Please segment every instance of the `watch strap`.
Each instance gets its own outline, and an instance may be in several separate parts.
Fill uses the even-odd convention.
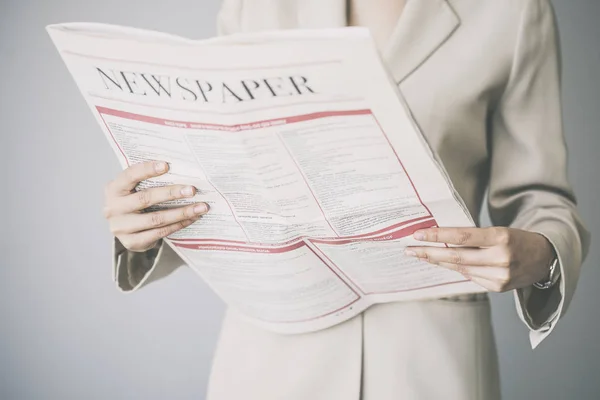
[[[547,280],[533,283],[535,284],[532,285],[538,289],[547,289],[553,286],[558,280],[560,276],[560,268],[558,268],[558,258],[556,257],[551,264],[549,270],[549,277]]]

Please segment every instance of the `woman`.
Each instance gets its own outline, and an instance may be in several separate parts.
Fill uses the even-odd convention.
[[[297,0],[225,0],[217,19],[221,34],[271,29],[310,28],[361,25],[370,28],[387,64],[423,133],[438,153],[471,214],[478,217],[487,188],[490,215],[497,228],[441,229],[417,232],[424,246],[410,249],[409,254],[455,270],[492,291],[514,291],[519,316],[529,328],[533,347],[551,332],[572,298],[589,237],[576,212],[575,200],[566,176],[566,152],[561,126],[558,48],[554,17],[548,0],[514,0],[499,2],[472,0],[369,0],[336,1]],[[224,321],[209,385],[209,399],[291,400],[500,399],[497,359],[486,294],[373,306],[355,318],[326,330],[300,335],[277,335],[246,323],[229,310]],[[173,198],[189,196],[178,185],[131,194],[138,181],[167,172],[165,163],[133,165],[107,187],[106,214],[115,238],[115,277],[121,290],[132,291],[163,277],[182,265],[181,259],[160,239],[195,221],[208,210],[203,204],[157,213],[138,213],[144,208]],[[461,244],[460,249],[426,247],[428,241]]]

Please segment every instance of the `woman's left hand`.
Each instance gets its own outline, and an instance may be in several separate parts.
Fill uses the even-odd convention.
[[[502,227],[492,227],[490,228],[432,228],[416,231],[413,236],[416,240],[462,246],[460,247],[441,247],[423,246],[406,248],[406,255],[417,257],[421,260],[457,271],[469,279],[491,291],[500,292],[529,286],[548,277],[550,265],[556,256],[552,245],[543,235],[522,230]]]

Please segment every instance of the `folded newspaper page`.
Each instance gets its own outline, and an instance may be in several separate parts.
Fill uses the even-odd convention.
[[[164,160],[171,164],[169,174],[141,183],[141,188],[179,183],[193,185],[199,190],[195,198],[165,203],[161,207],[175,207],[199,201],[209,203],[210,212],[193,224],[164,240],[232,309],[265,328],[284,333],[306,332],[326,328],[355,316],[376,303],[422,299],[486,291],[457,273],[403,255],[406,246],[419,244],[411,236],[416,230],[436,226],[475,226],[442,167],[415,124],[395,84],[391,80],[366,28],[283,31],[236,35],[196,41],[162,33],[108,25],[79,23],[48,26],[50,35],[123,167],[149,160]]]

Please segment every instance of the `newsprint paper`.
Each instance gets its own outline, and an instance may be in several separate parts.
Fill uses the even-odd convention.
[[[475,226],[441,165],[419,131],[385,67],[366,28],[279,31],[236,35],[197,41],[163,33],[99,24],[72,23],[48,26],[48,32],[123,167],[147,160],[164,160],[171,164],[169,174],[142,183],[141,188],[179,183],[193,185],[199,190],[195,198],[164,203],[158,209],[203,201],[210,205],[209,213],[190,226],[170,236],[165,242],[232,308],[263,327],[285,334],[320,330],[351,318],[375,303],[442,297],[485,290],[457,273],[403,255],[406,246],[419,244],[411,236],[418,229],[439,226]]]

